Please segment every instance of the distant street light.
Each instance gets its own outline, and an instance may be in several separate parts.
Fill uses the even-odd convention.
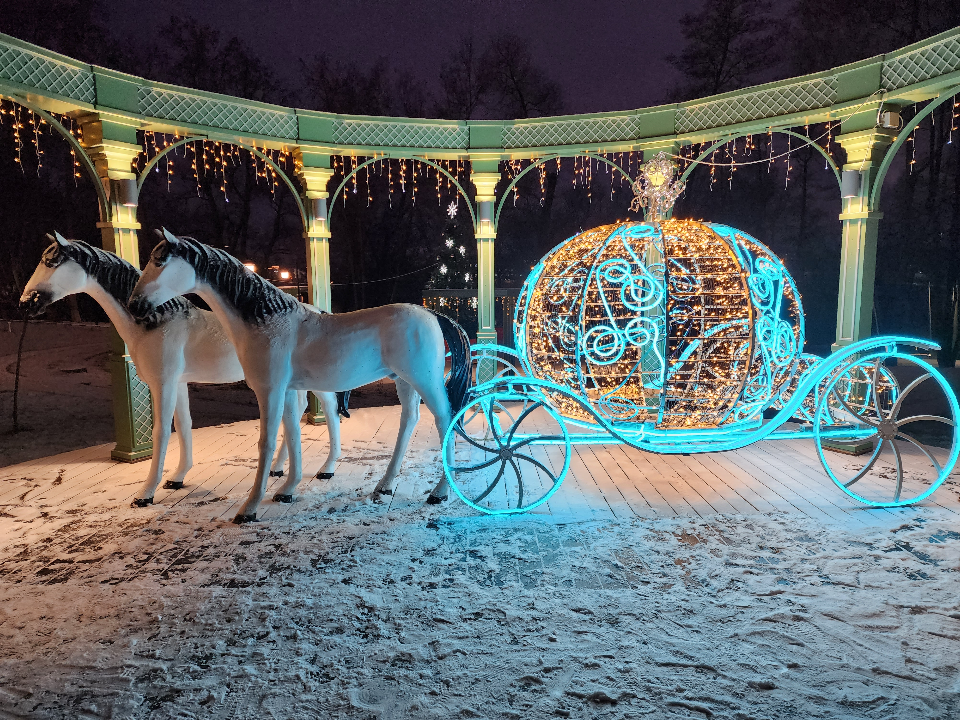
[[[257,266],[253,263],[244,263],[244,267],[248,269],[252,272],[256,272],[257,268]]]

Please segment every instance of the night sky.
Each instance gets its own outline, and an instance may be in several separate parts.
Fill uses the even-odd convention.
[[[220,28],[226,37],[236,35],[261,49],[261,57],[270,62],[281,76],[295,81],[299,72],[298,60],[325,51],[335,58],[368,67],[379,56],[385,57],[391,67],[423,80],[436,94],[439,65],[456,45],[458,36],[471,30],[478,41],[504,30],[528,37],[535,61],[562,86],[567,113],[578,113],[639,108],[662,102],[679,77],[664,58],[681,47],[680,16],[699,9],[703,0],[675,0],[666,3],[631,0],[412,0],[337,0],[322,2],[303,0],[150,0],[148,14],[139,0],[104,0],[111,24],[123,37],[157,39],[156,29],[172,15],[195,20]]]

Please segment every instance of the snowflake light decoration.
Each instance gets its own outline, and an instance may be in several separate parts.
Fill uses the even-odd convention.
[[[458,210],[458,206],[455,201],[451,201],[446,210],[448,217],[452,219],[456,217]]]

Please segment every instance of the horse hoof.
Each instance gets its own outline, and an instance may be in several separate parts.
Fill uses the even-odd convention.
[[[393,495],[393,489],[388,488],[384,488],[384,489],[375,490],[373,494],[388,495]]]
[[[442,497],[436,496],[431,494],[427,499],[427,503],[433,505],[439,504],[447,500],[447,497]]]
[[[316,479],[327,480],[325,479],[330,479],[334,476],[334,472],[328,472],[320,471],[315,475]]]
[[[257,518],[256,514],[239,514],[233,519],[233,523],[239,525],[247,523],[260,522]]]
[[[138,498],[134,499],[131,503],[131,507],[137,508],[141,508],[149,506],[154,504],[154,497],[148,498]]]
[[[273,471],[272,469],[269,473],[270,478],[271,477],[281,477],[285,474],[283,470]]]
[[[166,481],[163,486],[166,489],[177,490],[182,489],[184,485],[183,481],[176,482],[172,481]]]
[[[274,502],[287,503],[293,503],[293,494],[278,494],[280,493],[274,495],[273,500]]]

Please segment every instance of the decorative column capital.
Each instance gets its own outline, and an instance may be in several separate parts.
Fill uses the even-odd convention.
[[[843,169],[858,169],[862,166],[868,166],[880,160],[887,148],[896,140],[897,133],[894,129],[875,128],[837,135],[835,139],[846,151],[847,161]]]
[[[309,167],[300,165],[296,174],[303,186],[305,195],[309,200],[329,198],[328,184],[334,175],[334,170],[330,168]]]
[[[495,189],[501,178],[500,172],[472,172],[470,177],[476,188],[476,203],[495,202]]]

